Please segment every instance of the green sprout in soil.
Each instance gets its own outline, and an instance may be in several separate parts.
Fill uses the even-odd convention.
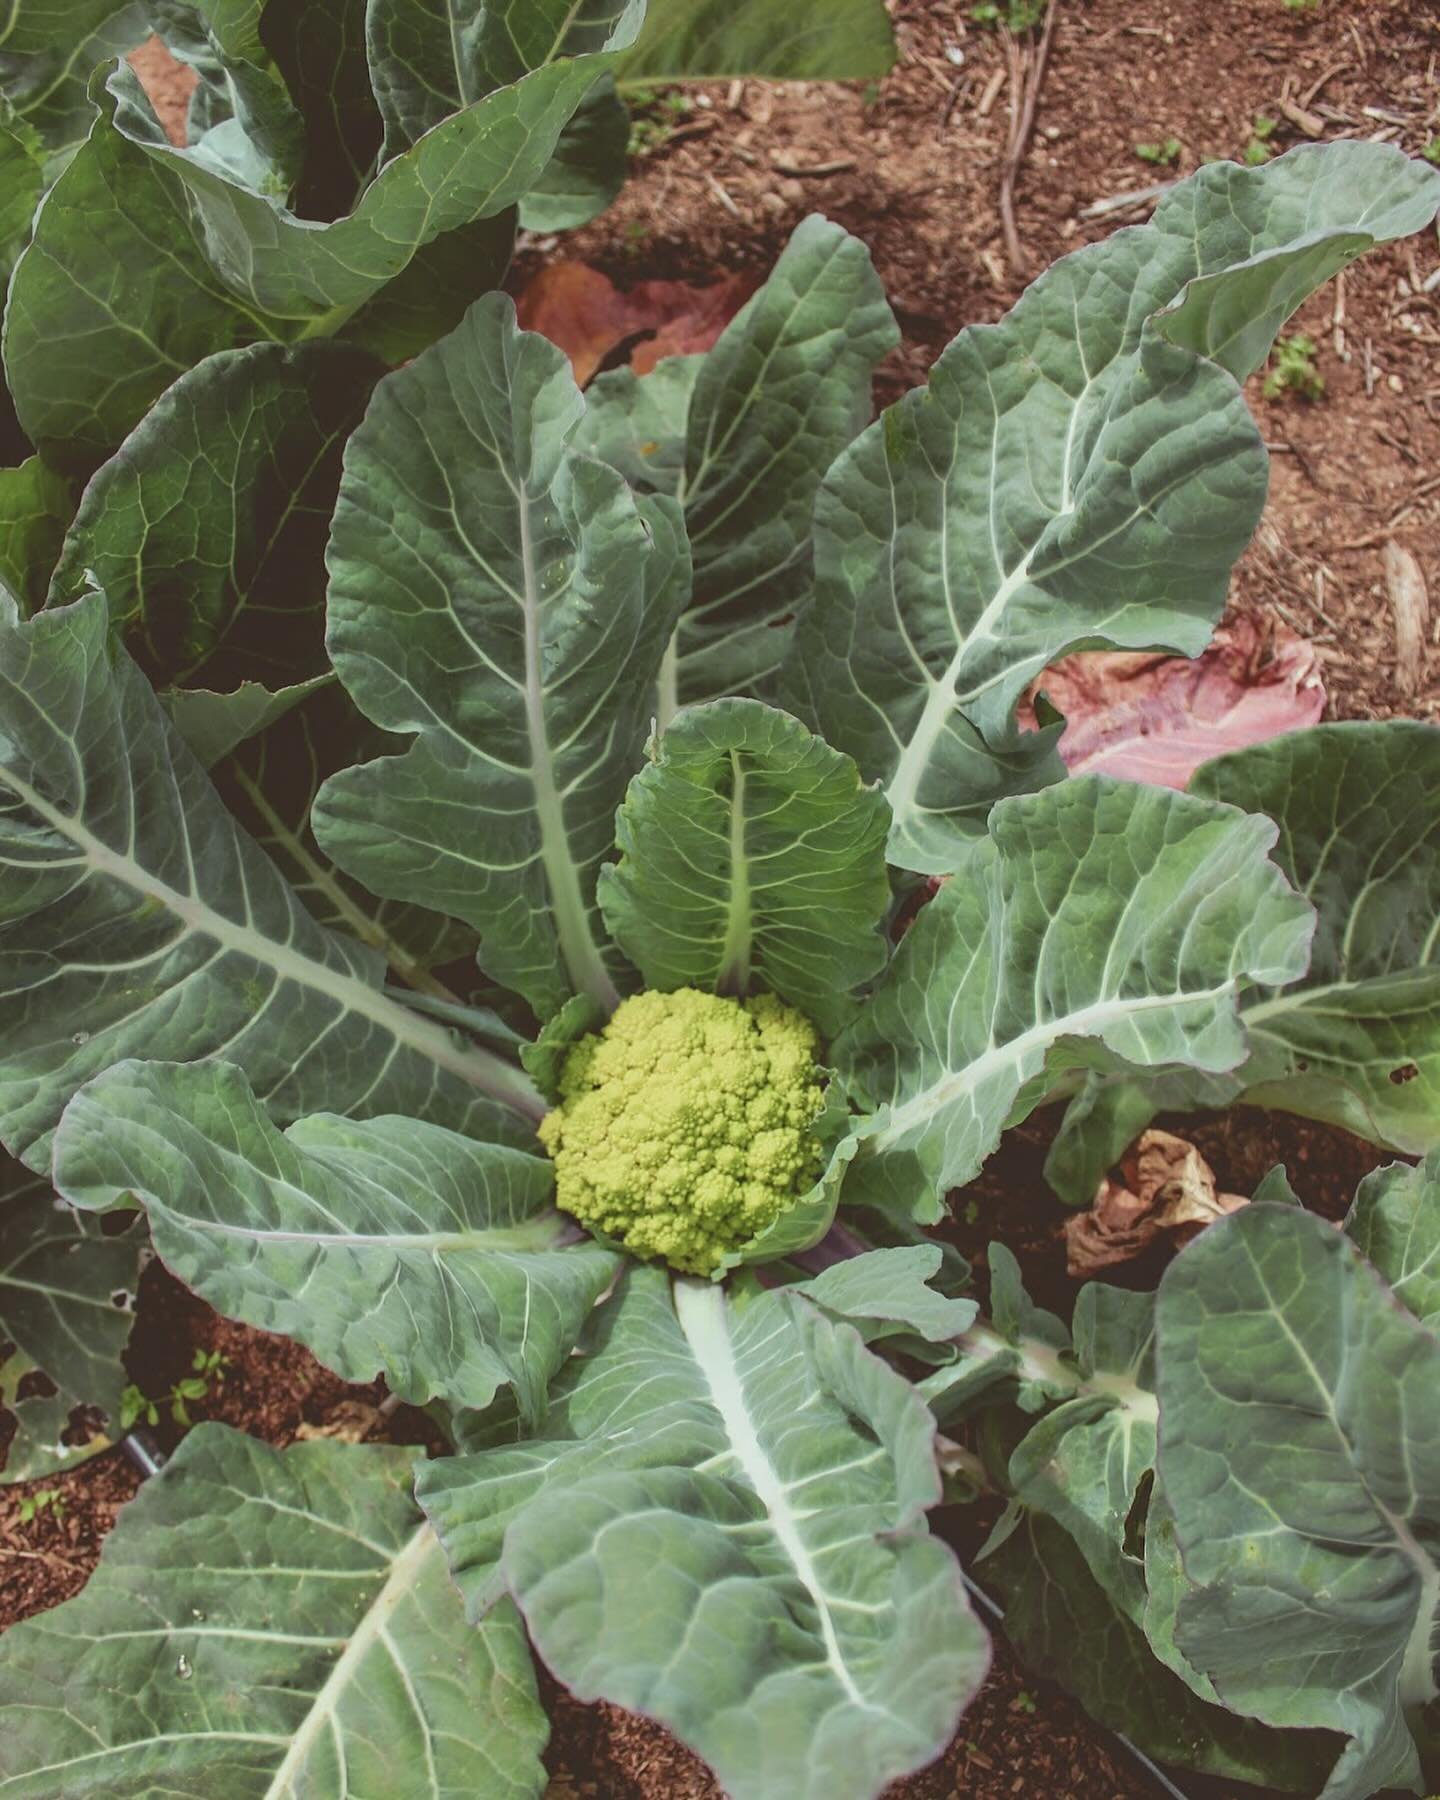
[[[1011,1704],[1011,1710],[1034,1715],[1038,1709],[1036,1697],[1027,1690],[1019,1690]]]
[[[128,1431],[140,1420],[152,1427],[158,1425],[161,1407],[168,1407],[172,1423],[186,1430],[193,1424],[187,1402],[205,1398],[209,1394],[212,1381],[216,1387],[222,1386],[230,1358],[219,1351],[196,1348],[192,1362],[193,1374],[175,1383],[169,1392],[157,1398],[148,1397],[136,1384],[127,1385],[121,1395],[120,1418],[122,1429]]]
[[[971,8],[970,16],[973,22],[983,26],[996,27],[1003,23],[1012,34],[1020,35],[1033,29],[1041,23],[1046,9],[1045,0],[1007,0],[1003,6],[992,0],[983,0]]]
[[[663,146],[692,110],[692,102],[682,90],[640,87],[633,90],[629,97],[631,119],[628,152],[631,157],[642,158],[652,154]]]
[[[1301,332],[1277,339],[1271,368],[1265,378],[1262,391],[1267,400],[1278,400],[1286,392],[1293,392],[1310,401],[1318,400],[1325,392],[1325,383],[1315,364],[1316,342],[1308,335]]]
[[[1432,138],[1420,151],[1420,155],[1432,164],[1440,165],[1440,135]]]
[[[1282,0],[1285,9],[1295,14],[1299,14],[1318,10],[1320,0]]]
[[[1257,166],[1269,160],[1273,153],[1273,149],[1269,141],[1277,128],[1277,121],[1273,118],[1263,114],[1255,116],[1252,126],[1252,134],[1242,153],[1241,160],[1249,166]]]
[[[66,1505],[62,1492],[57,1488],[40,1489],[21,1499],[18,1508],[18,1523],[29,1524],[42,1513],[48,1510],[55,1520],[63,1520],[66,1514]]]
[[[1134,144],[1134,152],[1140,160],[1159,166],[1169,166],[1177,162],[1182,152],[1181,140],[1173,136],[1169,136],[1161,142],[1139,143]]]

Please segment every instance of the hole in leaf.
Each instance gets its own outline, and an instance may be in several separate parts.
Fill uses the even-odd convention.
[[[1146,1522],[1150,1499],[1154,1484],[1154,1472],[1148,1469],[1141,1478],[1125,1520],[1123,1547],[1125,1554],[1141,1561],[1144,1555]]]
[[[1402,1085],[1416,1079],[1420,1072],[1418,1067],[1415,1063],[1411,1062],[1402,1065],[1390,1071],[1389,1076],[1390,1082],[1395,1085]]]
[[[30,1370],[21,1376],[16,1386],[16,1399],[21,1401],[33,1398],[48,1398],[54,1396],[59,1391],[56,1383],[41,1370]]]

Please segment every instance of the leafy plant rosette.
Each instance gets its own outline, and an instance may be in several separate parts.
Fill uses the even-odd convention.
[[[984,1484],[1006,1501],[982,1560],[1021,1653],[1161,1759],[1333,1800],[1436,1780],[1440,1338],[1440,732],[1412,722],[1322,726],[1210,763],[1185,793],[1063,774],[1054,721],[1023,735],[1014,706],[1046,664],[1077,647],[1201,649],[1264,499],[1266,455],[1240,389],[1302,299],[1367,247],[1431,222],[1440,174],[1383,146],[1345,144],[1204,170],[1167,193],[1152,221],[1059,261],[999,324],[962,331],[920,390],[868,425],[870,373],[897,335],[862,245],[811,219],[712,352],[576,390],[562,356],[487,296],[332,433],[344,464],[326,541],[325,656],[303,694],[276,685],[287,617],[164,547],[162,487],[226,425],[186,384],[225,378],[233,350],[181,378],[86,488],[45,607],[0,615],[0,1135],[13,1157],[3,1214],[6,1333],[55,1391],[17,1399],[16,1468],[37,1475],[73,1456],[58,1430],[76,1400],[114,1407],[115,1290],[136,1251],[98,1220],[138,1206],[162,1261],[222,1313],[305,1343],[330,1369],[433,1409],[454,1454],[312,1442],[281,1450],[202,1424],[124,1514],[81,1596],[6,1633],[0,1666],[5,1793],[538,1794],[546,1781],[531,1649],[569,1689],[659,1718],[739,1797],[867,1796],[940,1753],[986,1673],[989,1645],[931,1510]],[[984,1317],[957,1258],[924,1233],[1013,1122],[1066,1093],[1071,1176],[1136,1107],[1248,1099],[1339,1123],[1413,1157],[1367,1179],[1342,1232],[1302,1208],[1280,1175],[1176,1258],[1155,1295],[1085,1287],[1070,1325],[1036,1308],[998,1247]],[[355,716],[348,767],[325,721]],[[181,577],[152,613],[148,569]]]

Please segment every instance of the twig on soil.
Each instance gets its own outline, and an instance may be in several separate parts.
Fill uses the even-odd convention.
[[[1006,68],[999,67],[994,70],[987,83],[976,108],[977,117],[982,119],[987,118],[1006,79]]]
[[[741,217],[739,207],[733,198],[710,170],[705,172],[705,180],[711,191],[731,215],[737,218]]]
[[[779,154],[774,154],[771,158],[772,167],[781,175],[800,178],[813,177],[823,177],[849,171],[857,167],[857,159],[853,157],[841,157],[807,166],[790,161]]]
[[[1333,345],[1336,355],[1345,361],[1349,360],[1344,329],[1346,314],[1346,300],[1344,275],[1343,271],[1336,276],[1335,293],[1332,314]]]
[[[1321,139],[1325,133],[1325,122],[1291,98],[1288,93],[1282,93],[1277,105],[1282,115],[1308,138]]]
[[[1317,98],[1332,79],[1350,66],[1348,57],[1332,65],[1325,70],[1301,97],[1300,105],[1307,110],[1312,107]]]
[[[1376,378],[1373,356],[1373,344],[1371,338],[1368,334],[1364,340],[1363,352],[1364,386],[1367,399],[1373,398],[1375,390]]]
[[[1408,696],[1417,692],[1422,684],[1428,616],[1428,595],[1420,565],[1412,553],[1392,539],[1385,542],[1382,561],[1385,583],[1393,615],[1396,650],[1395,686],[1400,694]]]
[[[1152,203],[1162,196],[1176,182],[1169,180],[1150,184],[1145,187],[1111,195],[1092,202],[1080,209],[1077,216],[1082,220],[1104,217],[1112,213]]]
[[[1015,221],[1014,202],[1015,184],[1032,137],[1039,94],[1048,62],[1058,16],[1058,0],[1049,0],[1044,26],[1038,47],[1032,56],[1021,52],[1008,32],[1005,41],[1012,85],[1011,131],[1001,178],[999,205],[1005,247],[1012,273],[1018,276],[1025,274],[1026,260]]]
[[[55,1552],[37,1552],[11,1548],[7,1545],[0,1545],[0,1555],[26,1560],[35,1560],[49,1565],[55,1564],[73,1573],[84,1575],[89,1572],[84,1566],[73,1562]]]

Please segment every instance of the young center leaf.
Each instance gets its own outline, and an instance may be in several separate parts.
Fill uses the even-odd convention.
[[[580,1234],[553,1206],[553,1169],[547,1160],[409,1119],[390,1117],[358,1123],[316,1113],[281,1134],[270,1123],[238,1067],[126,1062],[91,1083],[73,1099],[56,1134],[55,1181],[72,1203],[102,1210],[135,1197],[146,1207],[157,1252],[177,1276],[227,1316],[296,1338],[345,1379],[367,1382],[383,1372],[393,1393],[420,1405],[439,1395],[457,1405],[485,1408],[503,1383],[514,1385],[522,1417],[531,1423],[543,1416],[547,1383],[571,1348],[597,1298],[613,1279],[620,1259]]]
[[[972,1178],[1008,1123],[1026,1115],[1058,1067],[1185,1065],[1230,1070],[1245,1054],[1236,996],[1250,981],[1281,985],[1303,973],[1314,923],[1312,910],[1265,857],[1276,835],[1270,822],[1171,791],[1082,776],[1036,795],[1011,798],[995,806],[988,839],[973,846],[909,931],[862,1015],[835,1043],[830,1057],[860,1111],[876,1114],[848,1179],[844,1198],[937,1220],[945,1191]]]
[[[649,730],[660,662],[688,582],[688,555],[675,503],[658,497],[637,500],[614,472],[568,450],[567,439],[583,404],[562,352],[537,335],[520,332],[508,297],[485,296],[455,332],[378,386],[365,422],[350,440],[330,544],[329,646],[336,671],[362,711],[385,730],[416,735],[408,751],[340,773],[321,789],[311,822],[323,850],[375,893],[436,908],[479,930],[481,966],[547,1016],[573,992],[613,1005],[616,987],[596,930],[595,877],[614,840],[614,815]]]
[[[363,352],[330,342],[290,347],[271,344],[217,353],[180,377],[87,484],[50,587],[49,604],[65,603],[98,586],[107,594],[116,628],[153,681],[229,690],[248,680],[283,685],[323,672],[324,549],[345,440],[361,418],[380,365]]]
[[[1175,1609],[1175,1643],[1229,1707],[1277,1726],[1316,1726],[1343,1732],[1350,1740],[1323,1789],[1323,1800],[1357,1800],[1392,1787],[1423,1793],[1421,1758],[1434,1752],[1425,1713],[1440,1695],[1434,1649],[1440,1614],[1440,1440],[1434,1397],[1440,1382],[1440,1342],[1404,1310],[1344,1234],[1295,1206],[1253,1204],[1205,1231],[1172,1265],[1161,1286],[1157,1316],[1157,1362],[1161,1423],[1159,1468],[1188,1584]]]
[[[540,1757],[548,1732],[521,1626],[511,1606],[498,1607],[478,1629],[467,1623],[438,1544],[411,1499],[413,1450],[314,1441],[280,1451],[228,1427],[202,1423],[123,1511],[86,1590],[62,1606],[6,1631],[0,1662],[0,1704],[5,1710],[4,1786],[16,1800],[90,1800],[161,1791],[176,1797],[347,1794],[533,1800],[546,1783]]]
[[[544,1103],[517,1069],[383,995],[381,958],[315,924],[267,858],[235,825],[134,663],[112,643],[106,599],[99,593],[21,623],[0,596],[0,1139],[33,1167],[46,1167],[49,1134],[75,1089],[111,1064],[137,1054],[175,1061],[231,1060],[242,1066],[272,1116],[282,1122],[321,1109],[365,1115],[401,1111],[523,1145]]]
[[[756,1295],[738,1307],[717,1287],[696,1283],[636,1270],[597,1350],[559,1378],[549,1438],[427,1465],[420,1494],[468,1591],[483,1600],[508,1586],[544,1661],[582,1699],[606,1698],[659,1718],[702,1755],[735,1800],[857,1800],[937,1754],[987,1667],[985,1636],[968,1609],[954,1556],[925,1530],[925,1512],[941,1498],[930,1417],[919,1396],[854,1333],[790,1294]]]
[[[598,898],[612,937],[653,988],[695,987],[736,996],[764,988],[797,1007],[824,1029],[833,1030],[854,1009],[847,996],[882,969],[887,951],[880,929],[891,902],[884,853],[889,811],[877,789],[862,786],[852,760],[833,751],[790,716],[755,701],[730,699],[683,709],[658,741],[653,761],[632,780],[616,824],[621,860],[601,873]]]
[[[118,1417],[124,1374],[119,1357],[129,1335],[141,1234],[132,1230],[116,1236],[102,1235],[97,1222],[59,1202],[51,1184],[0,1153],[0,1336],[12,1346],[0,1362],[0,1415],[11,1413],[17,1429],[4,1453],[3,1479],[14,1482],[47,1475],[104,1447],[110,1440],[103,1436],[68,1445],[61,1440],[74,1407],[93,1406],[112,1420]]]
[[[680,704],[757,688],[775,674],[791,642],[794,614],[812,585],[811,511],[825,469],[870,418],[874,366],[898,343],[898,330],[864,243],[817,214],[799,226],[763,287],[754,295],[704,357],[669,363],[642,379],[626,369],[598,379],[577,438],[647,490],[674,494],[683,506],[693,557],[693,594],[666,665],[659,709],[662,725]],[[693,368],[693,384],[675,371]],[[668,404],[657,417],[660,392]]]
[[[816,506],[816,598],[803,615],[786,678],[797,708],[870,777],[884,779],[894,814],[891,859],[914,870],[947,873],[997,797],[1060,779],[1052,732],[1018,735],[1013,709],[1030,680],[1067,650],[1103,644],[1199,653],[1223,604],[1230,570],[1259,518],[1267,479],[1265,450],[1236,383],[1258,365],[1278,324],[1317,286],[1369,245],[1424,228],[1440,204],[1440,175],[1384,145],[1305,147],[1257,170],[1224,163],[1202,169],[1163,198],[1150,224],[1119,232],[1056,263],[997,325],[964,330],[931,370],[928,385],[900,401],[830,469]]]

